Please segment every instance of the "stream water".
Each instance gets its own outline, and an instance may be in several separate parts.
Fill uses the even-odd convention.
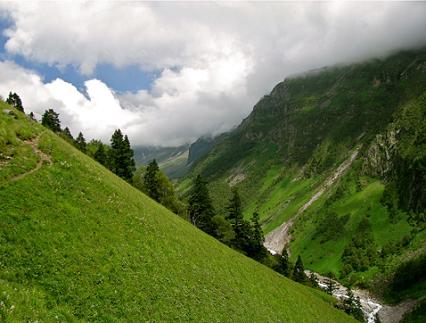
[[[361,305],[362,310],[367,323],[374,323],[376,319],[376,316],[383,306],[380,302],[371,297],[368,292],[364,290],[354,289],[352,291],[355,297],[359,297]],[[343,300],[348,297],[347,294],[347,288],[338,282],[333,279],[334,285],[333,296],[338,299]],[[329,278],[320,275],[316,273],[314,273],[318,280],[319,286],[323,289],[327,289],[327,282]],[[310,275],[311,271],[306,271],[307,275]]]

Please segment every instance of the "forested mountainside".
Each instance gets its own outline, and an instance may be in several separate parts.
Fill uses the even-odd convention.
[[[262,265],[225,246],[158,204],[55,134],[18,110],[0,101],[0,320],[8,322],[38,321],[42,322],[59,321],[223,321],[349,322],[353,319],[333,307],[333,300],[323,293],[293,282]]]
[[[401,52],[389,57],[346,66],[327,67],[316,71],[290,77],[276,86],[255,105],[251,114],[234,130],[217,138],[211,151],[195,165],[190,174],[181,183],[181,191],[185,192],[195,175],[200,174],[207,180],[216,209],[226,215],[226,206],[232,188],[237,188],[241,195],[246,216],[250,217],[253,212],[258,212],[269,241],[279,253],[284,245],[288,247],[293,259],[301,255],[307,267],[321,273],[332,275],[347,283],[375,289],[389,295],[391,290],[403,298],[424,296],[426,288],[424,269],[411,274],[410,281],[393,290],[390,282],[403,272],[399,264],[417,260],[426,250],[425,218],[426,194],[426,49]]]

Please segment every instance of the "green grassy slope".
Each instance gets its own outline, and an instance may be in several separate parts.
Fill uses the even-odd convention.
[[[350,322],[351,318],[332,307],[330,298],[322,293],[297,284],[228,248],[195,228],[156,203],[56,136],[16,111],[16,117],[4,114],[5,104],[1,103],[0,109],[0,258],[0,320],[13,321],[71,321],[76,320],[101,321],[178,321],[333,322]],[[38,148],[50,157],[51,164],[47,161],[34,173],[26,173],[36,167],[40,155],[23,141],[39,137]],[[15,181],[17,175],[28,174]]]

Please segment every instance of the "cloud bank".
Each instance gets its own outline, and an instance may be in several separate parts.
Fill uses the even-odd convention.
[[[39,113],[50,106],[60,112],[63,123],[69,126],[74,133],[82,130],[87,137],[107,139],[114,128],[119,127],[128,134],[133,143],[155,145],[176,145],[192,141],[204,134],[217,134],[228,130],[239,123],[250,111],[258,99],[288,75],[327,65],[357,61],[372,57],[383,56],[399,49],[418,47],[426,44],[426,5],[422,3],[252,3],[197,3],[81,2],[49,3],[12,3],[0,4],[0,11],[13,22],[13,26],[3,32],[7,39],[5,49],[10,56],[19,55],[32,62],[47,64],[61,68],[71,64],[90,79],[85,83],[85,93],[61,79],[45,84],[42,77],[9,61],[0,63],[0,93],[6,95],[11,89],[21,94],[26,109]],[[133,65],[145,71],[161,71],[149,90],[143,89],[137,92],[116,93],[99,80],[89,78],[98,64],[110,64],[118,68]]]

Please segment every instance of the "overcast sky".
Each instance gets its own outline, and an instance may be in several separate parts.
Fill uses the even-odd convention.
[[[11,89],[21,96],[27,112],[33,111],[38,117],[47,108],[58,110],[63,126],[69,126],[74,136],[81,130],[88,139],[99,138],[107,143],[114,129],[121,128],[130,138],[132,144],[157,145],[177,145],[192,141],[205,134],[219,134],[239,124],[250,112],[255,103],[288,75],[327,65],[352,62],[386,55],[396,50],[426,45],[426,3],[340,2],[310,3],[221,2],[217,3],[78,2],[12,3],[0,3],[0,93],[4,98]]]

